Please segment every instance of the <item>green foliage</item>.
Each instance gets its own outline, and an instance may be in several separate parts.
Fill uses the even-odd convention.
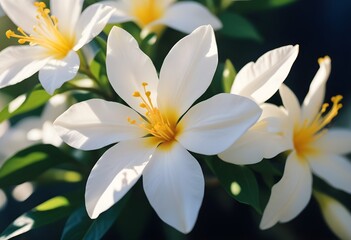
[[[206,162],[209,167],[216,176],[225,189],[233,198],[242,203],[248,204],[254,208],[258,213],[262,212],[260,204],[258,183],[254,174],[248,167],[236,165],[224,162],[218,158],[212,157],[214,158],[207,158]]]
[[[20,216],[16,219],[4,230],[0,236],[0,239],[5,240],[10,239],[17,236],[37,228],[43,227],[47,225],[58,221],[66,217],[70,214],[77,204],[79,197],[77,196],[81,195],[81,192],[76,192],[68,195],[57,196],[44,202],[36,207]]]
[[[25,113],[35,109],[45,104],[51,97],[52,96],[40,87],[38,86],[31,91],[25,95],[22,95],[14,101],[18,101],[16,102],[13,101],[6,106],[0,113],[0,122],[2,122],[17,115]]]
[[[261,36],[253,25],[245,18],[235,13],[229,12],[223,12],[219,17],[223,24],[223,28],[219,30],[219,32],[226,36],[234,38],[251,40],[260,42],[262,41],[262,37]]]
[[[299,1],[297,0],[252,0],[250,1],[234,1],[234,4],[232,4],[233,8],[238,12],[248,13],[249,12],[253,12],[271,9],[279,7],[282,7],[287,5]]]
[[[66,223],[60,240],[73,240],[77,239],[90,240],[101,239],[106,233],[114,223],[119,216],[121,211],[125,204],[127,196],[126,196],[116,204],[108,210],[100,215],[97,219],[91,219],[87,214],[84,204],[77,209],[71,214]]]
[[[223,92],[228,93],[230,93],[232,85],[236,76],[236,72],[237,73],[232,63],[228,58],[225,62],[224,67],[224,69],[222,74],[222,78]]]
[[[19,152],[6,161],[0,168],[0,186],[1,188],[19,184],[24,182],[29,181],[34,179],[47,170],[57,165],[71,161],[75,161],[72,158],[61,150],[51,145],[42,144],[44,145],[36,145],[28,148]]]

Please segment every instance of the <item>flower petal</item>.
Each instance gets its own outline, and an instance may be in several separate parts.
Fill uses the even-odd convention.
[[[170,146],[158,147],[144,171],[143,176],[143,184],[146,195],[151,205],[155,210],[160,218],[165,222],[183,233],[187,233],[191,231],[196,221],[197,217],[202,201],[204,194],[204,179],[201,168],[196,159],[179,144],[175,142]]]
[[[199,3],[195,2],[186,1],[184,2],[178,2],[171,5],[167,8],[164,16],[158,20],[153,22],[145,27],[147,28],[151,28],[157,25],[167,25],[167,26],[182,32],[189,34],[197,28],[203,25],[211,25],[215,30],[220,29],[222,25],[221,21],[206,8],[206,7]]]
[[[84,10],[80,16],[77,23],[76,28],[76,33],[77,41],[73,49],[75,51],[79,50],[83,46],[89,42],[103,30],[114,11],[113,7],[105,6],[102,4],[98,3],[91,5]]]
[[[71,50],[66,57],[62,60],[58,59],[51,59],[39,72],[39,80],[44,88],[49,94],[53,94],[56,89],[60,87],[66,82],[74,78],[78,71],[80,63],[79,57],[77,53]]]
[[[67,99],[68,101],[68,96],[65,94],[57,94],[49,99],[49,100],[45,106],[41,115],[41,117],[43,120],[52,122],[68,108],[68,104]]]
[[[301,111],[299,102],[296,96],[292,91],[290,88],[289,88],[284,84],[282,84],[279,90],[280,95],[282,99],[283,104],[287,111],[288,117],[290,120],[292,124],[294,124],[301,121]]]
[[[259,104],[264,102],[270,98],[280,87],[287,76],[298,54],[299,49],[298,45],[293,46],[289,45],[272,50],[261,56],[255,63],[251,62],[245,65],[238,73],[232,86],[231,93],[236,94],[254,99]]]
[[[40,118],[36,117],[27,117],[20,121],[15,125],[7,130],[4,135],[0,138],[1,154],[6,157],[9,157],[18,151],[25,148],[38,143],[41,137],[41,133],[37,131],[41,128],[43,123]],[[36,136],[33,136],[33,133],[36,133]]]
[[[312,121],[317,114],[318,114],[321,109],[325,95],[326,83],[330,74],[331,68],[331,59],[327,56],[319,59],[319,69],[316,74],[310,85],[309,91],[304,100],[302,108],[302,114],[305,119]],[[309,116],[313,116],[312,118]]]
[[[231,145],[250,127],[257,121],[261,113],[261,109],[252,101],[247,98],[231,94],[219,94],[194,106],[186,113],[177,125],[177,140],[187,149],[197,153],[209,155],[217,154],[225,150]]]
[[[351,152],[351,131],[346,129],[338,129],[332,128],[334,129],[329,129],[323,133],[323,136],[317,139],[315,143],[314,143],[317,148],[324,152],[328,153],[332,153],[340,155],[346,154]]]
[[[222,159],[227,162],[240,165],[252,164],[260,162],[264,158],[271,158],[284,151],[288,149],[287,144],[285,144],[284,139],[281,135],[267,131],[265,124],[259,122],[251,128],[239,138],[236,142],[223,152],[217,155]]]
[[[84,0],[72,0],[68,1],[56,0],[51,0],[50,3],[50,8],[53,16],[54,16],[58,19],[59,23],[60,31],[64,33],[64,35],[69,36],[74,36],[75,32],[75,28],[78,20],[80,16],[82,9]]]
[[[306,161],[298,158],[294,152],[289,155],[289,156],[286,162],[283,177],[278,183],[273,186],[270,198],[264,211],[260,226],[261,229],[267,229],[279,222],[288,222],[297,216],[307,205],[310,199],[312,191],[312,175]]]
[[[160,71],[160,81],[158,89],[158,106],[162,112],[172,111],[177,113],[179,118],[193,104],[195,100],[203,94],[210,84],[216,69],[218,61],[217,47],[213,30],[211,26],[201,26],[189,35],[180,40],[170,51],[166,57]]]
[[[33,27],[37,22],[36,17],[37,13],[38,15],[36,7],[34,5],[34,0],[19,0],[15,1],[11,0],[0,0],[1,7],[2,7],[6,14],[15,24],[16,25],[22,28],[25,32],[29,34],[33,33]]]
[[[155,68],[149,57],[141,51],[135,39],[127,32],[121,28],[113,27],[108,37],[106,66],[109,79],[112,86],[118,95],[130,106],[141,114],[145,114],[145,109],[139,106],[141,101],[139,98],[133,97],[134,91],[144,92],[142,85],[143,81],[148,83],[147,89],[152,93],[150,97],[155,105],[156,101],[158,78],[157,73]]]
[[[126,2],[128,1],[106,1],[100,2],[103,4],[107,6],[109,6],[115,9],[110,19],[109,18],[109,23],[121,23],[129,21],[134,20],[134,17],[130,15],[130,3]],[[129,1],[131,0],[127,0]]]
[[[54,146],[58,147],[62,145],[63,141],[59,135],[58,134],[52,122],[48,121],[45,121],[42,127],[42,139],[41,139],[44,144],[50,144]]]
[[[122,141],[141,137],[145,134],[141,128],[128,122],[128,118],[137,119],[140,117],[137,113],[128,107],[121,104],[97,99],[93,99],[86,101],[72,105],[69,109],[56,119],[54,123],[56,129],[58,133],[66,143],[73,147],[80,149],[87,150],[97,149],[119,141]]]
[[[339,202],[333,198],[324,194],[315,192],[314,194],[320,206],[324,219],[330,228],[334,233],[337,236],[341,239],[351,239],[351,213]]]
[[[42,56],[42,50],[40,47],[24,46],[14,46],[12,47],[8,47],[0,52],[0,88],[15,84],[24,80],[31,76],[43,67],[50,59]]]
[[[121,142],[107,150],[96,163],[89,175],[86,186],[85,199],[86,208],[89,215],[93,219],[97,218],[100,214],[108,209],[120,200],[137,181],[140,177],[145,167],[152,155],[158,143],[149,144],[150,138],[142,138],[134,140]]]
[[[340,189],[350,194],[351,194],[351,173],[350,175],[351,169],[351,164],[347,158],[342,156],[329,154],[322,154],[314,156],[308,156],[308,160],[312,169],[313,173],[323,179],[332,186],[337,189]]]

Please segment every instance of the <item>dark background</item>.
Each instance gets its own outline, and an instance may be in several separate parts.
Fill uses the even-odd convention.
[[[300,53],[285,83],[293,90],[301,101],[307,93],[309,85],[318,68],[317,58],[328,55],[332,58],[332,71],[327,86],[327,101],[332,95],[340,94],[344,96],[344,106],[335,124],[345,127],[351,127],[351,98],[350,94],[351,78],[350,74],[351,66],[351,52],[350,48],[351,38],[351,0],[301,0],[287,6],[273,9],[241,14],[251,21],[263,38],[263,42],[259,43],[254,41],[228,39],[218,34],[218,44],[225,47],[220,47],[219,57],[222,62],[228,57],[233,63],[238,71],[248,61],[254,61],[265,52],[284,45],[293,44],[300,44]],[[179,233],[162,223],[150,207],[139,184],[135,188],[134,193],[146,210],[151,217],[141,228],[145,230],[141,238],[146,239],[210,239],[297,239],[301,240],[316,239],[336,239],[322,219],[317,203],[312,199],[307,207],[297,218],[286,224],[278,224],[265,232],[258,229],[259,222],[261,217],[251,208],[235,201],[220,186],[207,187],[203,204],[196,224],[192,232],[186,236]],[[104,239],[119,239],[120,235],[115,232],[119,227],[129,225],[132,229],[139,216],[132,210],[133,206],[127,205],[123,214],[117,223]],[[24,207],[10,199],[9,207],[4,211],[0,212],[0,229],[2,229],[15,218],[23,213]],[[52,239],[58,239],[62,228],[57,224],[42,231],[38,231],[18,237],[17,239],[36,239],[40,236],[47,236],[52,235]],[[32,197],[27,202],[29,206],[38,201]],[[231,9],[235,10],[235,3]],[[351,203],[347,206],[350,210]],[[62,227],[65,222],[60,222]]]

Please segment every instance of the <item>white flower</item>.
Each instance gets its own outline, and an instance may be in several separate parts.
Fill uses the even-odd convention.
[[[83,4],[83,0],[72,0],[68,1],[56,0],[51,0],[51,12],[43,2],[35,2],[28,0],[0,0],[0,4],[9,18],[18,26],[17,33],[11,30],[6,31],[7,37],[18,38],[18,42],[25,45],[19,46],[11,46],[6,48],[0,52],[0,87],[3,87],[15,84],[31,76],[39,70],[39,80],[46,91],[51,94],[65,82],[75,77],[79,68],[80,62],[77,51],[94,37],[101,32],[113,12],[112,8],[99,4],[94,4],[90,6],[81,13]]]
[[[67,95],[60,94],[52,97],[45,106],[42,113],[40,117],[34,116],[28,117],[21,120],[13,126],[9,127],[4,132],[2,136],[0,133],[0,166],[2,161],[14,154],[18,151],[25,148],[38,143],[51,144],[58,147],[62,144],[62,140],[57,134],[53,126],[53,121],[61,114],[67,109]]]
[[[314,192],[314,195],[317,200],[319,204],[325,221],[329,227],[334,233],[338,237],[343,240],[347,240],[351,239],[351,213],[339,202],[333,198],[327,195],[323,194],[319,192]]]
[[[157,28],[164,25],[185,33],[189,33],[198,27],[202,25],[210,24],[214,29],[218,29],[222,27],[220,20],[215,16],[205,7],[199,3],[187,1],[177,2],[174,0],[117,0],[113,1],[106,1],[102,3],[113,7],[117,10],[111,18],[110,22],[115,23],[120,23],[129,21],[133,21],[139,25],[143,29],[142,36],[145,36],[148,32],[157,31]]]
[[[266,229],[272,226],[278,222],[286,222],[296,217],[305,207],[310,199],[312,191],[312,172],[335,188],[351,193],[351,165],[347,158],[341,155],[351,152],[351,131],[343,129],[326,130],[325,128],[338,113],[338,111],[341,107],[340,101],[342,97],[339,95],[332,98],[332,106],[323,103],[326,85],[326,82],[329,76],[331,66],[331,62],[329,56],[319,60],[320,67],[315,77],[311,83],[309,91],[301,107],[296,96],[287,86],[282,85],[280,92],[284,106],[286,110],[282,120],[284,132],[281,133],[285,138],[285,142],[291,151],[288,155],[282,179],[278,183],[273,186],[270,198],[264,211],[260,226],[261,229]]]
[[[121,199],[143,174],[144,189],[149,202],[162,220],[185,234],[193,228],[204,194],[204,179],[200,165],[188,151],[208,155],[217,154],[229,146],[257,120],[261,112],[258,106],[249,99],[229,94],[220,94],[191,107],[195,100],[201,96],[210,84],[218,62],[216,44],[213,29],[209,26],[202,26],[178,42],[171,50],[165,59],[158,78],[156,70],[151,61],[139,48],[137,43],[131,35],[122,29],[115,27],[111,30],[108,40],[107,61],[107,72],[112,86],[117,93],[131,108],[121,104],[97,99],[88,100],[74,105],[58,118],[54,123],[58,132],[65,142],[74,147],[85,150],[97,149],[116,142],[120,142],[104,153],[93,168],[87,181],[85,197],[87,212],[91,218],[95,218]]]
[[[247,97],[259,104],[263,112],[258,122],[252,127],[230,147],[218,155],[222,160],[230,163],[239,164],[251,164],[259,162],[264,158],[271,158],[286,150],[286,146],[280,133],[282,127],[280,120],[282,114],[276,105],[263,103],[267,100],[275,93],[276,93],[287,76],[298,54],[299,46],[294,46],[285,46],[270,51],[261,56],[255,63],[251,62],[247,64],[238,72],[231,89],[231,93]]]

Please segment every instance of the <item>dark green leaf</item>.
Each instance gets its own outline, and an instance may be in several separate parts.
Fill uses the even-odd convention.
[[[0,236],[0,239],[5,240],[10,239],[14,237],[34,229],[56,222],[69,215],[77,204],[77,197],[78,193],[74,193],[73,195],[61,196],[57,196],[39,205],[33,209],[17,218],[13,223],[8,226]],[[79,191],[79,195],[81,194]]]
[[[248,20],[237,14],[229,12],[225,12],[219,16],[223,24],[223,28],[219,31],[224,35],[225,35],[229,37],[241,39],[246,39],[258,41],[262,41],[262,38],[256,29]]]
[[[252,12],[260,11],[284,6],[298,1],[296,0],[258,0],[260,1],[254,0],[256,1],[238,1],[233,4],[234,7],[237,12],[247,13]]]
[[[222,76],[222,81],[223,89],[225,93],[230,93],[233,82],[237,72],[236,71],[233,65],[229,59],[228,59],[225,61],[224,68]]]
[[[19,184],[36,178],[45,171],[54,166],[68,161],[70,157],[59,149],[51,145],[46,145],[36,145],[23,150],[14,155],[3,164],[0,169],[0,188]]]
[[[126,198],[128,195],[125,197],[112,207],[108,210],[100,215],[97,219],[92,219],[88,216],[84,205],[79,208],[69,217],[67,221],[62,235],[61,240],[72,240],[79,239],[90,240],[101,239],[106,233],[114,223],[120,214],[121,210],[124,206],[127,200]]]
[[[234,198],[238,201],[242,203],[248,204],[254,208],[258,213],[261,213],[261,210],[259,198],[259,191],[257,181],[255,176],[252,171],[248,168],[244,166],[240,166],[232,164],[227,163],[223,161],[218,158],[213,157],[206,159],[206,162],[212,171],[217,177],[228,193]]]
[[[7,105],[0,113],[0,122],[1,122],[15,116],[35,109],[45,104],[51,97],[46,91],[38,87],[37,87],[32,91],[28,93],[29,94],[19,96],[18,98]],[[17,100],[17,103],[13,102]],[[15,105],[19,105],[18,107]]]

